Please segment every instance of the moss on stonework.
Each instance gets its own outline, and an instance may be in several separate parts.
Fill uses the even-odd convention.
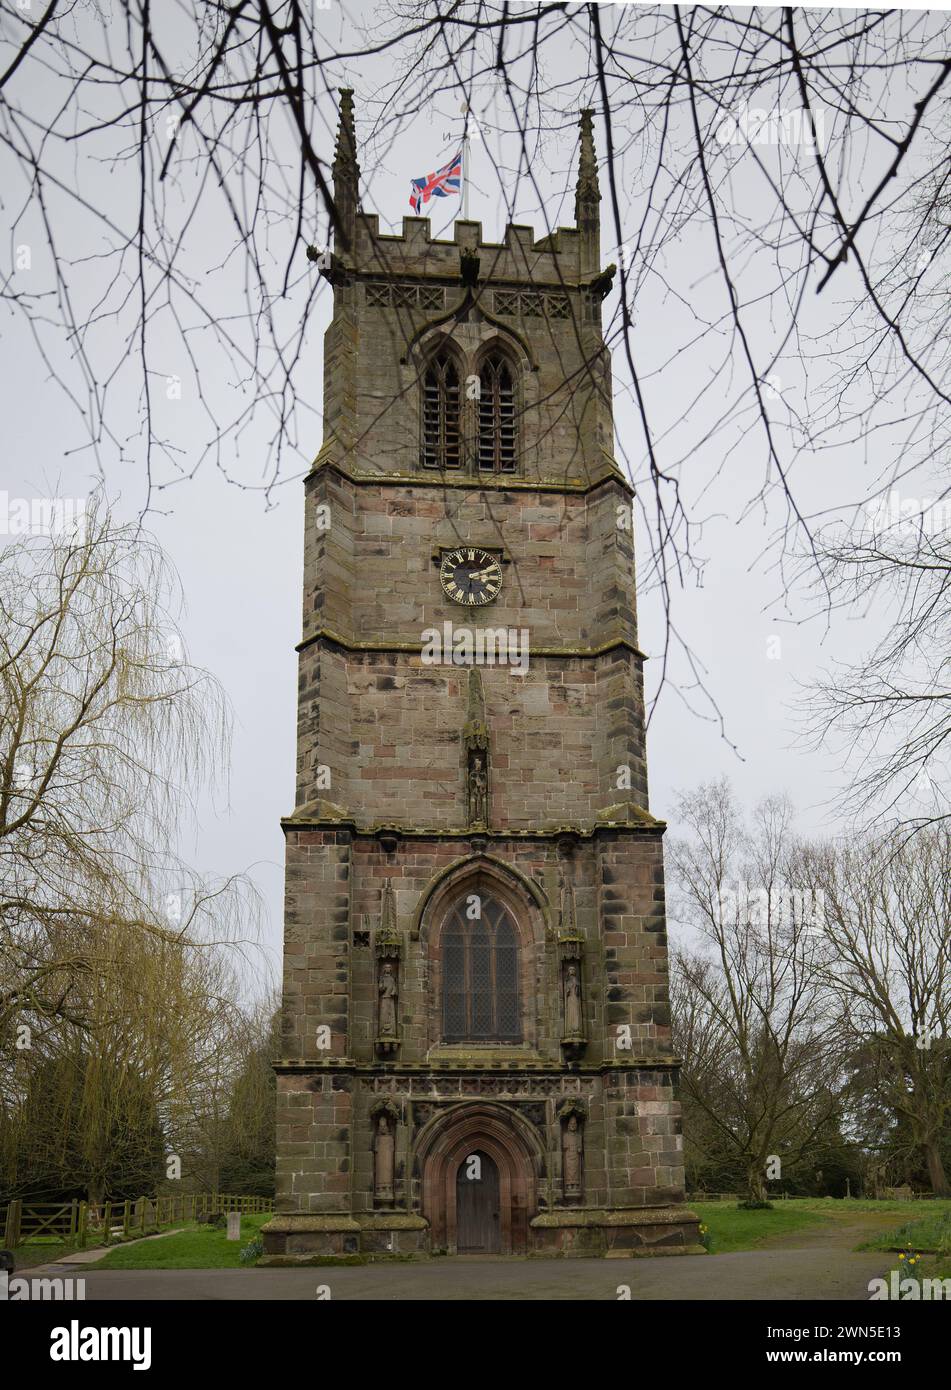
[[[476,1069],[488,1066],[510,1066],[521,1067],[525,1062],[524,1054],[515,1052],[511,1049],[501,1048],[497,1049],[487,1048],[470,1049],[454,1047],[452,1053],[441,1053],[433,1048],[431,1052],[431,1069],[448,1063],[458,1066],[462,1065]]]
[[[300,653],[307,650],[316,643],[327,642],[347,652],[420,654],[425,651],[425,644],[421,642],[404,642],[393,639],[385,640],[364,640],[322,625],[314,629],[295,649]],[[597,646],[575,643],[556,646],[537,645],[532,649],[535,659],[546,657],[560,657],[594,659],[621,649],[628,651],[638,660],[645,661],[647,656],[626,637],[618,635]]]
[[[493,490],[512,492],[541,492],[585,495],[608,483],[615,483],[630,496],[634,497],[634,489],[611,455],[602,452],[601,470],[593,467],[588,477],[540,477],[531,479],[508,478],[498,479],[482,476],[478,478],[440,476],[438,487],[476,491]],[[320,449],[305,480],[309,484],[320,472],[332,469],[348,482],[360,486],[433,487],[432,474],[423,472],[372,472],[347,466],[337,456],[336,441]]]
[[[404,1263],[419,1262],[430,1258],[424,1254],[354,1254],[331,1256],[313,1254],[264,1256],[258,1259],[255,1267],[320,1267],[363,1266],[375,1263],[392,1262]]]
[[[382,1213],[356,1214],[355,1218],[363,1231],[381,1230],[385,1231],[398,1230],[418,1230],[427,1229],[429,1224],[426,1219],[418,1215],[403,1213]]]
[[[293,1235],[301,1234],[356,1233],[378,1230],[383,1231],[406,1230],[415,1231],[428,1229],[428,1222],[421,1216],[411,1213],[393,1212],[375,1212],[371,1213],[343,1214],[305,1214],[299,1213],[277,1214],[261,1227],[262,1233]]]
[[[536,1215],[529,1223],[534,1228],[572,1228],[677,1225],[699,1223],[699,1218],[687,1208],[674,1208],[580,1209],[562,1208]]]
[[[630,1073],[644,1071],[661,1077],[660,1084],[667,1084],[666,1075],[681,1066],[681,1060],[671,1055],[634,1055],[616,1058],[588,1065],[575,1063],[568,1068],[545,1061],[507,1056],[500,1060],[480,1054],[476,1062],[448,1057],[417,1062],[360,1062],[347,1058],[281,1058],[272,1065],[276,1073],[327,1072],[396,1076],[419,1075],[451,1076],[455,1071],[466,1069],[472,1072],[491,1070],[522,1073],[527,1076],[586,1077],[600,1077],[610,1073]]]
[[[327,1214],[323,1215],[291,1213],[292,1214],[277,1214],[261,1227],[262,1234],[339,1233],[359,1233],[361,1228],[355,1219],[347,1214]]]

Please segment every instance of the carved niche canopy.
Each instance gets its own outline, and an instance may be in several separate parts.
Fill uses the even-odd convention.
[[[479,669],[474,666],[469,669],[466,720],[462,730],[466,770],[466,824],[470,829],[483,830],[488,828],[489,783],[489,740],[481,675]]]
[[[380,925],[375,942],[377,962],[377,1015],[376,1050],[385,1056],[396,1052],[400,1044],[399,1018],[400,966],[402,951],[402,938],[397,928],[395,900],[391,882],[387,880],[383,888]]]
[[[586,1035],[582,964],[585,942],[577,926],[573,885],[567,877],[563,880],[561,899],[561,926],[558,939],[562,1018],[562,1031],[561,1044],[566,1056],[572,1059],[580,1058],[586,1047]]]

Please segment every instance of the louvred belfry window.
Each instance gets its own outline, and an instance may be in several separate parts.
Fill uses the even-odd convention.
[[[490,897],[480,899],[480,917],[472,919],[466,914],[473,897],[467,895],[450,913],[441,935],[443,982],[443,1040],[447,1042],[479,1041],[494,1042],[522,1042],[522,1032],[519,999],[519,963],[518,932],[510,915],[501,903]]]
[[[430,360],[424,372],[422,413],[423,419],[422,461],[425,467],[440,469],[459,469],[461,461],[460,434],[460,410],[461,394],[460,377],[455,361],[449,353],[442,353]]]
[[[514,472],[516,467],[516,414],[515,381],[511,366],[504,356],[496,354],[487,358],[480,371],[478,464],[480,471],[503,472]]]

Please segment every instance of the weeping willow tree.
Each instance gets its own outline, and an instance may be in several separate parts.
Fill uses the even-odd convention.
[[[178,834],[197,792],[226,765],[229,725],[226,703],[212,677],[188,663],[174,617],[179,596],[174,578],[158,547],[141,528],[116,525],[103,504],[96,501],[73,528],[20,537],[0,553],[0,1097],[6,1117],[18,1116],[56,1149],[55,1134],[37,1118],[60,1110],[63,1126],[60,1156],[96,1197],[107,1189],[124,1133],[151,1134],[214,1050],[221,1011],[235,1006],[234,980],[225,987],[218,948],[225,944],[247,963],[256,925],[256,901],[242,878],[213,882],[191,872],[178,853]],[[52,1155],[36,1154],[40,1172]]]
[[[94,965],[77,980],[72,1007],[82,1026],[61,1019],[34,1050],[20,1054],[19,1099],[7,1113],[2,1144],[4,1188],[37,1199],[82,1196],[94,1205],[155,1192],[220,1188],[218,1172],[208,1173],[204,1146],[189,1144],[188,1117],[206,1110],[217,1079],[229,1100],[244,1091],[243,1058],[233,1041],[248,1034],[255,1014],[240,1005],[240,981],[226,953],[114,928],[100,932]],[[245,1133],[230,1139],[233,1149],[246,1139]]]
[[[214,884],[200,881],[179,858],[176,841],[182,816],[197,788],[226,763],[228,719],[224,698],[211,675],[188,664],[169,605],[175,598],[175,582],[158,547],[139,528],[115,526],[106,508],[94,506],[73,535],[22,536],[0,553],[0,1031],[43,1029],[51,1019],[83,1019],[77,1005],[80,981],[112,958],[102,947],[103,933],[142,933],[171,944],[234,933],[247,905],[236,881]]]
[[[244,1020],[237,1038],[239,1064],[232,1084],[227,1114],[226,1131],[228,1143],[220,1175],[221,1190],[272,1197],[275,1189],[276,1131],[276,1078],[272,1064],[280,1054],[280,1012],[272,1003],[262,1005]]]

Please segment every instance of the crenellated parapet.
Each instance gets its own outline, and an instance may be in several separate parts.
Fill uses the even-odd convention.
[[[456,219],[450,236],[434,237],[428,217],[404,217],[399,234],[381,232],[378,215],[359,211],[357,146],[351,93],[343,92],[333,182],[343,236],[336,237],[333,253],[318,263],[334,290],[334,314],[325,338],[324,435],[319,461],[334,464],[349,475],[425,476],[439,441],[426,454],[425,377],[428,366],[441,352],[450,354],[459,400],[453,408],[457,438],[452,461],[456,471],[437,482],[492,486],[505,481],[588,488],[615,472],[610,366],[602,332],[601,303],[611,287],[611,272],[599,267],[598,183],[590,111],[582,115],[576,200],[577,225],[538,235],[531,226],[510,222],[499,241],[486,239],[481,222]],[[487,358],[495,352],[506,359],[517,456],[507,478],[486,476],[479,454],[479,378]]]

